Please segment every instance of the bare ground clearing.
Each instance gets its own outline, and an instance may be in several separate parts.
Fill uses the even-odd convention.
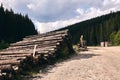
[[[63,61],[65,62],[57,63],[55,67],[51,68],[47,73],[41,73],[34,76],[32,76],[34,77],[29,79],[32,80],[120,80],[120,47],[88,47],[89,50],[87,51],[80,52],[76,55],[67,60]]]

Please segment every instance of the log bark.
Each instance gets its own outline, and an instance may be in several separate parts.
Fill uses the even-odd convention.
[[[8,65],[0,65],[0,70],[5,69],[11,69],[12,68],[10,64]]]
[[[37,44],[34,44],[30,43],[33,45],[26,45],[26,44],[19,46],[11,46],[8,48],[7,49],[7,50],[20,49],[18,50],[23,49],[27,49],[25,48],[29,49],[27,48],[33,49],[34,47],[34,45],[37,45],[37,48],[49,47],[50,46],[55,46],[59,45],[60,42],[55,41],[57,42],[52,42],[52,40],[50,44],[50,42],[48,43]]]
[[[68,30],[65,30],[61,31],[51,32],[45,33],[47,34],[42,34],[29,36],[25,37],[28,39],[29,38],[33,38],[31,39],[38,37],[38,36],[41,37],[51,36],[61,34],[68,34]]]
[[[8,64],[12,65],[16,65],[20,64],[20,60],[3,60],[1,61],[0,59],[0,65],[10,65]]]
[[[53,38],[44,38],[34,39],[30,41],[31,40],[23,41],[19,41],[21,42],[11,44],[11,46],[14,45],[12,46],[16,45],[14,46],[25,44],[34,43],[39,41],[40,42],[50,41],[54,41],[61,40],[63,38],[61,37],[55,37]]]

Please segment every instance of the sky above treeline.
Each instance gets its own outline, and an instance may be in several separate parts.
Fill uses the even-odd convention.
[[[37,29],[40,33],[43,33],[54,30],[64,27],[68,25],[74,24],[81,21],[85,20],[102,15],[110,13],[112,11],[117,12],[115,11],[120,11],[120,0],[0,0],[0,4],[1,2],[5,8],[10,9],[12,8],[15,13],[19,13],[24,14],[22,15],[28,14],[29,18],[32,20]]]

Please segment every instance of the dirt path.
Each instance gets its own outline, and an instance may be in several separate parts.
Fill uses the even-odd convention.
[[[73,57],[68,60],[65,61],[61,63],[56,64],[56,67],[55,67],[48,71],[48,73],[44,74],[38,74],[37,77],[32,79],[33,80],[120,80],[120,47],[103,47],[105,48],[97,47],[91,47],[90,46],[89,51],[80,52],[80,53]]]

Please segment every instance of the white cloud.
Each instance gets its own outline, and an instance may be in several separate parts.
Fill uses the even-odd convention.
[[[7,9],[12,8],[13,8],[14,5],[15,7],[15,3],[12,3],[16,1],[14,0],[0,0],[0,3],[3,3],[4,5],[4,7],[9,8]]]
[[[112,9],[112,11],[116,11],[120,10],[120,0],[89,0],[0,0],[0,3],[3,3],[6,8],[11,8],[16,12],[20,12],[24,14],[28,14],[29,16],[33,21],[38,29],[41,33],[46,32],[57,29],[63,27],[67,26],[68,25],[73,24],[77,22],[92,18],[100,15],[109,13]]]
[[[75,13],[76,9],[81,8],[83,8],[96,5],[98,6],[98,5],[100,1],[98,0],[99,1],[94,0],[86,1],[88,0],[70,0],[72,1],[66,0],[18,0],[20,1],[16,0],[0,0],[0,2],[1,2],[8,8],[10,7],[17,12],[22,12],[23,14],[27,14],[26,13],[30,15],[28,16],[35,18],[40,21],[45,22],[61,20],[65,20],[73,18],[77,16],[78,14]],[[92,2],[94,1],[94,3]]]
[[[47,32],[61,28],[67,26],[65,25],[69,25],[75,23],[77,21],[74,19],[69,19],[71,20],[59,21],[53,22],[41,23],[37,21],[34,21],[36,25],[37,27],[38,25],[38,32],[42,33]]]
[[[82,9],[76,9],[77,12],[81,15],[85,14],[84,13],[84,10]]]

